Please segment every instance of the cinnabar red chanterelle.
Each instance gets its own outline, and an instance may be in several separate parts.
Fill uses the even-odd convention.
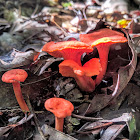
[[[90,77],[95,76],[99,74],[101,70],[101,66],[98,58],[93,58],[91,59],[84,64],[83,66],[79,66],[75,61],[71,60],[65,60],[61,63],[59,65],[59,72],[63,75],[61,76],[69,77],[73,77],[76,81],[76,82],[80,88],[81,89],[84,91],[91,92],[95,89],[95,81]]]
[[[68,77],[69,76],[63,73],[69,73],[70,77],[76,78],[75,79],[78,85],[83,91],[92,92],[95,88],[95,83],[91,76],[98,75],[101,70],[99,59],[93,59],[88,62],[83,66],[82,66],[81,61],[81,57],[83,53],[88,52],[92,52],[93,50],[91,46],[90,46],[85,43],[77,41],[73,40],[75,41],[68,41],[53,43],[55,42],[50,42],[44,45],[42,49],[42,51],[45,51],[51,55],[55,57],[63,57],[64,59],[64,60],[59,66],[59,72],[64,76]],[[82,74],[80,75],[77,73],[81,68],[82,68],[82,72],[84,69],[84,73],[82,76]],[[92,73],[90,77],[88,73],[90,71],[90,73]],[[93,68],[90,70],[88,69]],[[89,66],[93,65],[92,66],[92,67]],[[77,68],[77,71],[76,73],[76,70]],[[92,69],[95,68],[94,70]],[[68,66],[69,64],[69,68]]]
[[[127,42],[127,40],[123,33],[113,30],[106,28],[102,29],[92,32],[94,33],[85,34],[81,34],[80,37],[81,42],[87,43],[89,46],[90,44],[93,49],[96,47],[98,51],[102,70],[98,76],[97,77],[95,81],[96,85],[99,85],[103,78],[106,72],[108,61],[108,56],[110,48],[111,45],[117,43],[122,43]]]
[[[18,103],[23,112],[25,113],[29,112],[29,109],[23,98],[21,91],[20,82],[24,82],[28,75],[26,71],[21,69],[14,69],[10,70],[4,73],[2,77],[2,81],[8,83],[12,83],[15,95]]]
[[[69,101],[62,98],[51,98],[47,100],[46,99],[45,106],[46,110],[50,111],[51,112],[55,115],[55,129],[63,132],[63,130],[64,118],[68,116],[71,116],[72,111],[73,113],[74,108],[73,104]]]

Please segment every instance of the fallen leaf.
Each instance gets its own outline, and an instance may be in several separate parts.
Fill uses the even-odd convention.
[[[8,71],[6,70],[14,68],[27,65],[31,64],[32,61],[33,63],[34,56],[38,53],[32,50],[25,52],[23,52],[13,49],[13,51],[10,56],[8,56],[4,57],[3,61],[1,58],[0,61],[0,71]],[[5,60],[7,61],[4,61]]]
[[[128,27],[129,28],[129,32],[130,34],[135,33],[140,33],[140,23],[139,22],[140,18],[138,17],[137,17],[133,19],[130,23]]]
[[[113,124],[113,122],[103,123],[98,121],[93,123],[92,123],[85,127],[83,130],[87,130],[87,131],[91,130],[100,129],[101,128],[102,129],[107,127]]]
[[[109,120],[99,120],[99,122],[115,122],[113,123],[118,122],[127,122],[132,119],[132,113],[123,113],[121,117],[120,115],[120,117]]]
[[[56,130],[53,128],[49,126],[44,124],[41,128],[45,137],[48,137],[48,140],[78,140],[73,137],[71,137],[71,136]]]
[[[0,127],[0,137],[2,137],[2,136],[7,140],[17,139],[21,139],[21,140],[25,138],[25,135],[27,138],[27,134],[26,136],[25,133],[28,134],[30,130],[31,131],[33,129],[30,121],[32,119],[33,115],[32,114],[30,115],[26,118],[25,117],[17,123],[15,124],[9,125],[5,127]],[[29,131],[26,131],[27,130]]]
[[[117,125],[113,125],[108,127],[103,134],[100,139],[101,140],[113,140],[119,135],[117,134],[121,134],[120,133],[124,128],[126,125],[127,124],[121,124]]]
[[[131,50],[132,56],[132,58],[130,62],[125,66],[119,68],[117,75],[117,82],[115,82],[115,85],[112,85],[115,87],[112,94],[108,95],[106,94],[108,93],[104,94],[96,94],[93,98],[91,104],[89,104],[89,106],[87,110],[86,114],[89,114],[99,111],[104,108],[108,105],[115,100],[115,98],[119,96],[119,95],[123,90],[126,86],[131,78],[135,70],[137,62],[137,55],[135,49],[135,43],[134,45],[128,34],[124,29],[123,32],[125,32],[126,35],[128,40],[128,44]]]

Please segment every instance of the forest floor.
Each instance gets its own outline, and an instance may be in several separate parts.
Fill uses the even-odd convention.
[[[138,1],[127,1],[123,0],[115,1],[102,1],[98,0],[92,1],[88,0],[83,2],[75,1],[44,0],[28,1],[14,0],[16,1],[0,0],[0,77],[7,71],[13,69],[23,69],[29,74],[25,81],[20,83],[22,93],[30,111],[27,113],[21,110],[15,97],[14,91],[11,83],[6,83],[0,80],[0,140],[75,140],[124,140],[140,140],[140,124],[139,120],[140,116],[140,13]],[[65,77],[60,70],[60,64],[65,61],[62,57],[50,54],[42,49],[44,45],[51,41],[58,46],[65,46],[71,43],[69,46],[76,46],[76,42],[84,43],[91,47],[96,41],[97,43],[92,51],[82,54],[80,60],[81,65],[77,64],[74,66],[70,63],[66,66]],[[63,98],[71,102],[74,106],[74,110],[70,116],[66,117],[64,121],[63,132],[55,130],[55,115],[45,109],[44,104],[46,100],[54,97]],[[109,46],[111,50],[105,52],[107,55],[107,70],[102,67],[101,55],[97,45],[98,41],[101,46]],[[96,67],[98,72],[97,65],[88,65],[91,61],[96,59],[101,67],[98,74],[92,74]],[[106,71],[99,85],[96,83],[98,76],[103,69]],[[102,42],[104,37],[112,41],[111,38],[118,41],[110,45],[108,41]],[[116,33],[128,40],[123,42],[117,38]],[[76,50],[67,52],[69,56],[74,54]],[[92,81],[96,85],[92,87],[88,84]],[[77,77],[82,77],[81,82]],[[85,74],[79,73],[79,70],[83,72]],[[78,58],[71,58],[77,61]],[[87,66],[89,68],[86,73]],[[92,73],[89,77],[89,72]],[[75,73],[80,74],[75,76]],[[55,46],[50,44],[51,47]],[[80,81],[80,84],[76,81]]]

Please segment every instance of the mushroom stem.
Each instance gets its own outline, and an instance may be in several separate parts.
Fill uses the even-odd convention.
[[[63,132],[63,130],[64,118],[59,118],[55,116],[55,129],[59,131]]]
[[[29,109],[26,103],[25,102],[23,97],[21,91],[20,83],[17,81],[16,81],[12,83],[15,95],[18,103],[20,107],[24,113],[29,112]]]
[[[64,57],[64,60],[72,60],[76,62],[79,66],[82,66],[81,59],[82,54],[78,53],[80,54],[76,54],[73,52],[71,52],[72,56],[70,57],[71,56],[67,57]]]
[[[94,91],[95,87],[95,82],[91,77],[83,76],[76,76],[75,78],[76,82],[80,88],[81,89],[84,91],[89,92],[90,92]]]
[[[100,62],[102,70],[99,75],[98,74],[95,81],[96,85],[99,85],[101,82],[106,72],[108,61],[108,55],[110,47],[108,47],[112,44],[99,44],[101,45],[97,47],[97,48],[99,55]]]

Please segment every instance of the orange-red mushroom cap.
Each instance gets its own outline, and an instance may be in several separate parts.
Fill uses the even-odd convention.
[[[82,54],[85,52],[91,52],[93,51],[92,47],[88,45],[85,43],[77,41],[63,41],[65,42],[60,42],[54,43],[56,42],[50,42],[46,44],[43,46],[42,51],[45,51],[51,55],[55,57],[63,57],[65,59],[69,59],[74,60],[78,59],[78,60],[80,59]]]
[[[91,59],[82,66],[79,66],[75,61],[71,60],[65,60],[61,63],[59,65],[59,72],[63,75],[61,76],[72,77],[76,77],[76,75],[81,76],[90,76],[88,77],[94,76],[99,74],[102,69],[98,58],[93,58]]]
[[[117,31],[116,31],[106,28],[102,29],[101,29],[89,34],[84,34],[82,35],[81,33],[80,38],[80,40],[85,43],[88,43],[94,50],[94,47],[96,47],[98,51],[101,65],[102,69],[102,70],[98,76],[97,75],[95,82],[96,80],[96,85],[99,85],[101,82],[106,72],[108,60],[108,56],[111,45],[117,43],[122,43],[127,42],[127,38],[123,36],[125,35],[124,34]]]
[[[8,83],[12,83],[16,81],[23,82],[24,82],[28,75],[26,71],[21,69],[13,69],[11,70],[10,70],[4,73],[2,77],[2,81]]]
[[[62,98],[51,98],[47,100],[46,100],[45,104],[45,108],[49,111],[53,113],[56,117],[60,118],[64,118],[68,116],[71,116],[72,111],[73,113],[74,108],[73,104],[69,101]]]
[[[80,34],[80,39],[81,41],[90,45],[94,42],[97,42],[95,41],[102,38],[106,38],[105,39],[101,41],[105,43],[112,41],[111,40],[113,41],[111,42],[117,43],[126,42],[126,38],[125,38],[123,33],[113,30],[106,28],[102,29],[92,32],[94,33],[84,34]],[[125,41],[122,40],[124,39]]]
[[[91,45],[93,47],[101,44],[108,43],[112,44],[113,43],[122,43],[127,42],[127,41],[126,37],[117,35],[115,35],[111,37],[104,37],[93,42]]]

